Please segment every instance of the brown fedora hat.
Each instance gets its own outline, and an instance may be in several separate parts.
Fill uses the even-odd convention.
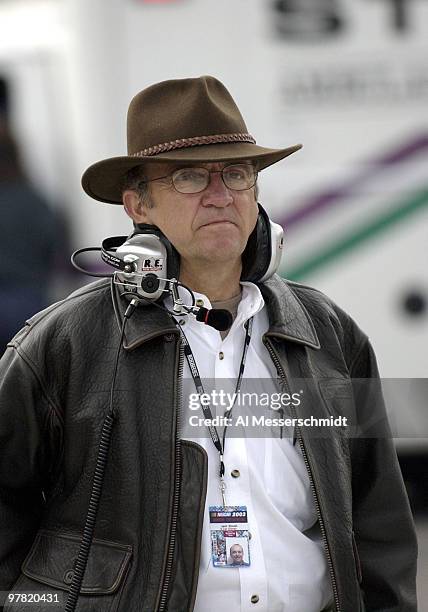
[[[210,76],[164,81],[148,87],[135,96],[129,106],[127,122],[128,155],[106,159],[92,165],[83,173],[82,186],[86,193],[94,199],[115,204],[122,204],[121,189],[125,175],[132,168],[152,162],[175,162],[179,163],[214,162],[240,160],[253,160],[259,170],[273,164],[300,149],[300,144],[283,149],[273,149],[257,146],[254,138],[250,135],[240,112],[229,92],[220,81]]]

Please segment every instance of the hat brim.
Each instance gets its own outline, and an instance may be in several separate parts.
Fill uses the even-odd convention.
[[[82,186],[85,192],[93,199],[112,204],[122,204],[121,188],[125,174],[132,168],[156,162],[174,162],[179,163],[194,162],[223,162],[237,160],[250,160],[255,162],[259,171],[277,162],[302,148],[301,143],[284,149],[271,149],[248,143],[229,143],[227,144],[203,145],[178,149],[153,156],[142,157],[132,156],[124,156],[111,158],[92,164],[84,173],[82,177]]]

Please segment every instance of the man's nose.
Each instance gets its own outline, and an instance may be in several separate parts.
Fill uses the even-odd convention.
[[[225,207],[229,205],[233,202],[233,197],[230,191],[224,183],[222,177],[221,172],[216,171],[210,173],[210,181],[202,195],[202,204],[205,206]]]

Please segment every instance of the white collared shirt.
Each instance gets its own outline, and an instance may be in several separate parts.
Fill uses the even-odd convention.
[[[208,454],[208,486],[202,537],[200,567],[195,612],[218,612],[224,610],[238,612],[319,612],[332,601],[332,592],[328,567],[307,472],[299,446],[293,446],[291,438],[267,437],[251,438],[243,437],[227,437],[224,456],[227,505],[247,505],[250,534],[251,567],[226,569],[212,567],[208,506],[222,504],[218,478],[219,455],[210,437],[186,437],[202,446]],[[183,328],[193,353],[202,379],[237,379],[245,336],[244,323],[253,315],[253,331],[245,365],[244,378],[256,379],[261,391],[264,386],[263,379],[269,380],[269,390],[278,375],[261,338],[268,328],[268,318],[263,298],[257,285],[242,281],[242,297],[235,320],[226,338],[222,340],[219,331],[198,322],[192,317],[187,317]],[[209,309],[211,305],[206,296],[194,293],[196,298],[202,300]],[[189,367],[185,359],[183,378],[191,379]],[[239,470],[239,477],[231,477],[232,470]],[[303,533],[312,527],[311,537]]]

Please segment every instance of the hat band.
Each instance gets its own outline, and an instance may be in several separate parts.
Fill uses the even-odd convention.
[[[152,146],[137,152],[131,155],[133,157],[143,157],[156,155],[163,152],[184,148],[202,145],[224,143],[244,142],[249,143],[256,144],[254,137],[247,133],[233,133],[231,134],[223,134],[193,137],[180,139]]]

